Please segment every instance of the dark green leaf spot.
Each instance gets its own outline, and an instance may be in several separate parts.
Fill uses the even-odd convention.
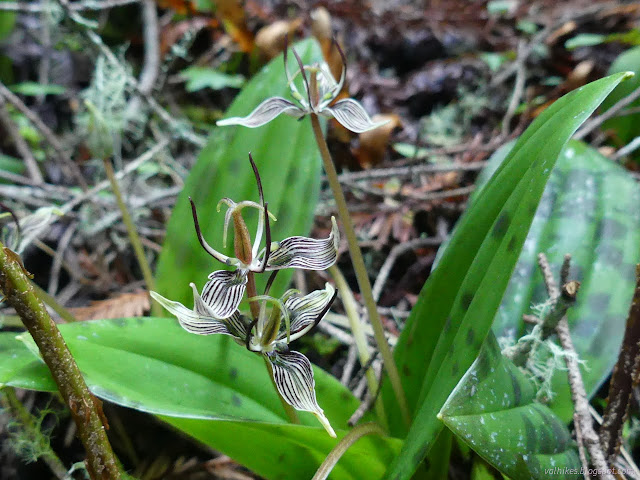
[[[462,308],[466,311],[468,310],[472,302],[474,297],[474,293],[468,292],[467,292],[462,295],[461,302],[461,304]]]
[[[466,336],[466,344],[469,346],[473,345],[473,344],[475,340],[475,333],[473,329],[469,329]]]
[[[495,223],[492,231],[492,235],[498,238],[502,238],[506,233],[508,229],[511,222],[510,216],[507,212],[503,212],[498,218]]]

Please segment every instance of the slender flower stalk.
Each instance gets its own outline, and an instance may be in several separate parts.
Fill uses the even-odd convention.
[[[384,328],[378,312],[371,285],[352,221],[348,209],[345,197],[343,192],[320,125],[317,115],[311,114],[311,122],[314,134],[320,151],[328,181],[335,199],[339,217],[344,229],[347,242],[357,280],[374,333],[376,343],[383,361],[384,368],[388,375],[405,424],[409,427],[411,419],[407,402],[396,365],[391,350],[384,334]]]
[[[340,441],[327,456],[314,475],[312,480],[326,480],[339,460],[354,443],[364,436],[369,435],[375,435],[384,436],[386,432],[377,424],[372,422],[368,422],[355,427],[344,437]]]
[[[128,235],[134,250],[135,255],[143,275],[144,280],[146,285],[149,290],[155,290],[155,281],[150,267],[145,255],[143,247],[131,216],[124,200],[112,167],[111,161],[106,156],[103,160],[106,173],[110,183],[127,230]],[[152,303],[151,308],[152,315],[158,317],[162,315],[162,310],[158,305]]]

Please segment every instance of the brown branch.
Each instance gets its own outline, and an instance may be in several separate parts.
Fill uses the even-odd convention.
[[[622,438],[622,429],[626,420],[634,388],[638,385],[640,378],[640,263],[636,267],[636,286],[627,322],[621,349],[617,362],[614,368],[609,390],[607,405],[603,417],[602,426],[600,430],[600,439],[608,464],[613,464],[619,452]]]
[[[86,464],[90,477],[94,480],[121,479],[117,460],[111,448],[103,423],[104,418],[100,401],[91,394],[74,359],[58,329],[32,287],[18,255],[0,243],[0,289],[6,300],[17,312],[39,349],[43,359],[50,371],[59,391],[69,408],[78,430],[78,435],[87,453]]]
[[[596,469],[600,470],[600,479],[613,480],[602,450],[598,436],[594,430],[586,393],[579,366],[578,357],[572,341],[566,316],[562,313],[562,317],[558,322],[555,330],[562,348],[565,353],[564,357],[567,368],[568,378],[574,409],[573,416],[581,459],[586,460],[584,449],[588,452],[591,462]],[[544,276],[547,291],[557,293],[557,287],[550,272],[548,260],[544,254],[540,254],[538,260]],[[561,271],[561,278],[564,280],[568,279],[570,260],[570,256],[566,254]],[[564,291],[575,296],[576,290],[576,282],[569,282],[563,286],[563,293],[560,297],[564,296]]]

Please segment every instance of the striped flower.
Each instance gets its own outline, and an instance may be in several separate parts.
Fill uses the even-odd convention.
[[[225,319],[216,318],[215,311],[216,305],[211,305],[203,296],[199,295],[195,285],[191,284],[194,297],[194,306],[193,311],[178,302],[169,300],[153,291],[150,295],[178,319],[182,327],[192,333],[203,335],[220,334],[231,336],[238,343],[245,346],[250,351],[263,355],[271,365],[276,386],[283,399],[296,409],[313,413],[331,436],[335,438],[335,433],[316,400],[314,375],[309,360],[301,353],[289,350],[289,343],[301,337],[312,329],[325,315],[338,293],[330,284],[326,284],[325,289],[314,291],[307,295],[302,295],[294,290],[290,290],[280,299],[264,295],[252,299],[260,303],[260,314],[255,321],[237,311]]]
[[[195,204],[191,203],[196,232],[201,245],[208,253],[221,262],[236,269],[216,271],[210,274],[200,294],[194,284],[190,284],[193,291],[194,305],[192,310],[178,302],[169,300],[155,292],[150,292],[151,296],[178,319],[181,326],[189,332],[201,335],[220,334],[230,336],[250,351],[264,356],[270,364],[275,384],[282,398],[294,408],[313,413],[332,437],[335,433],[316,400],[313,373],[309,360],[298,352],[290,351],[288,345],[308,332],[324,317],[338,292],[328,283],[325,288],[303,295],[294,290],[288,290],[282,298],[269,297],[269,289],[278,271],[285,268],[296,268],[312,270],[324,270],[336,262],[340,234],[335,219],[332,217],[332,231],[327,239],[315,239],[298,236],[290,237],[278,242],[271,242],[268,206],[264,201],[260,177],[250,154],[250,161],[257,180],[260,203],[246,201],[237,203],[225,197],[218,205],[218,211],[223,203],[227,208],[223,235],[225,244],[230,222],[233,222],[235,259],[213,249],[205,240],[200,229]],[[241,214],[243,208],[257,208],[260,213],[253,244]],[[272,272],[263,295],[256,295],[253,275],[267,271]],[[252,308],[251,317],[242,314],[238,309],[249,284],[253,297],[248,299]],[[263,235],[266,245],[261,248]]]
[[[328,118],[334,118],[346,128],[356,133],[362,133],[384,125],[387,121],[374,123],[360,103],[350,98],[341,100],[330,106],[341,92],[346,76],[346,59],[340,47],[335,43],[341,56],[343,64],[342,73],[337,83],[325,62],[311,65],[303,65],[297,53],[292,49],[294,55],[297,61],[299,68],[293,76],[289,72],[287,62],[287,53],[288,49],[285,45],[284,56],[284,67],[291,95],[297,104],[281,97],[272,97],[265,100],[259,105],[246,117],[233,117],[217,121],[218,126],[239,125],[251,128],[262,126],[283,113],[296,118],[301,118],[311,113]],[[301,94],[293,81],[299,74],[302,78],[305,95]]]
[[[229,271],[225,270],[215,271],[208,276],[209,280],[202,289],[202,296],[215,318],[226,319],[236,312],[246,290],[248,272],[261,273],[268,271],[275,271],[287,268],[296,268],[310,270],[325,270],[335,263],[339,244],[339,231],[335,220],[332,216],[332,231],[327,239],[316,239],[299,236],[290,237],[278,242],[271,242],[267,208],[254,202],[242,202],[238,204],[229,199],[224,199],[220,202],[229,206],[225,220],[225,232],[229,222],[242,208],[249,206],[260,209],[263,214],[259,218],[255,240],[251,249],[243,259],[229,257],[213,249],[204,239],[199,228],[195,208],[192,201],[192,208],[199,240],[206,251],[216,259],[227,265],[236,266],[235,270]],[[266,246],[260,251],[261,241],[266,224]]]

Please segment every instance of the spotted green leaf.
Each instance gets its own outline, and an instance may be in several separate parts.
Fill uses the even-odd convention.
[[[550,474],[549,471],[578,472],[581,466],[576,446],[564,422],[547,407],[536,401],[536,388],[512,362],[502,356],[494,335],[490,332],[478,357],[450,395],[439,414],[445,425],[482,457],[499,470],[513,480],[560,478],[576,478],[576,474]]]
[[[497,336],[520,337],[527,329],[521,315],[531,313],[531,306],[540,304],[548,298],[535,258],[539,252],[545,252],[556,275],[566,253],[572,254],[571,278],[581,282],[577,304],[569,310],[568,318],[575,348],[587,367],[582,372],[585,388],[593,395],[609,374],[616,361],[635,284],[635,264],[640,262],[640,211],[637,207],[640,203],[640,188],[627,171],[604,157],[596,150],[581,142],[571,141],[560,156],[541,199],[521,254],[494,321],[493,329]],[[557,371],[552,388],[557,393],[550,406],[568,422],[572,415],[572,406],[565,373]],[[496,152],[476,182],[479,187],[485,184],[506,156],[513,144],[509,144]]]
[[[260,356],[251,353],[227,337],[193,335],[183,330],[173,318],[128,318],[113,320],[103,320],[60,325],[60,329],[92,392],[103,399],[145,412],[161,415],[163,419],[190,435],[227,454],[265,478],[310,478],[322,460],[337,443],[319,425],[311,413],[298,411],[302,426],[290,425]],[[4,358],[0,365],[0,384],[45,391],[56,391],[45,364],[27,347],[35,348],[27,334],[0,333],[0,351]],[[399,449],[401,441],[390,438],[363,442],[363,446],[348,455],[336,479],[357,480],[359,470],[368,478],[380,478],[385,466]],[[314,368],[317,398],[340,438],[346,433],[346,421],[359,405],[358,400],[333,377],[320,369]],[[357,466],[367,448],[376,453],[376,458]],[[300,477],[286,475],[287,469],[306,473]],[[277,461],[281,457],[288,461]]]
[[[256,183],[247,155],[251,152],[261,175],[265,198],[270,212],[279,219],[271,225],[273,240],[299,235],[309,235],[320,185],[320,158],[309,122],[296,122],[284,117],[259,128],[251,129],[236,126],[216,128],[189,175],[167,226],[167,234],[157,268],[157,289],[163,296],[187,305],[193,300],[189,282],[204,286],[208,273],[225,267],[205,253],[196,236],[188,196],[192,197],[197,208],[203,235],[211,246],[233,258],[233,241],[229,242],[226,250],[222,248],[224,213],[215,211],[219,201],[226,196],[236,201],[248,200],[259,201]],[[273,60],[243,88],[225,115],[243,115],[267,96],[284,96],[288,91],[281,55]],[[306,40],[294,45],[304,62],[309,64],[322,59],[320,48],[314,40]],[[292,271],[287,269],[277,276],[272,292],[278,295],[282,294],[290,280]],[[247,216],[247,224],[250,232],[256,232],[257,212]],[[267,276],[258,276],[258,292],[262,291]]]
[[[384,477],[400,480],[409,478],[433,445],[442,424],[436,417],[449,394],[475,359],[488,332],[518,257],[548,178],[562,149],[579,126],[627,74],[618,74],[591,83],[566,95],[544,111],[522,135],[505,161],[495,173],[474,204],[464,215],[448,248],[426,283],[399,339],[395,354],[410,406],[414,411],[414,418],[401,453],[390,466]],[[390,389],[385,385],[383,395],[390,413],[389,425],[401,425]]]

